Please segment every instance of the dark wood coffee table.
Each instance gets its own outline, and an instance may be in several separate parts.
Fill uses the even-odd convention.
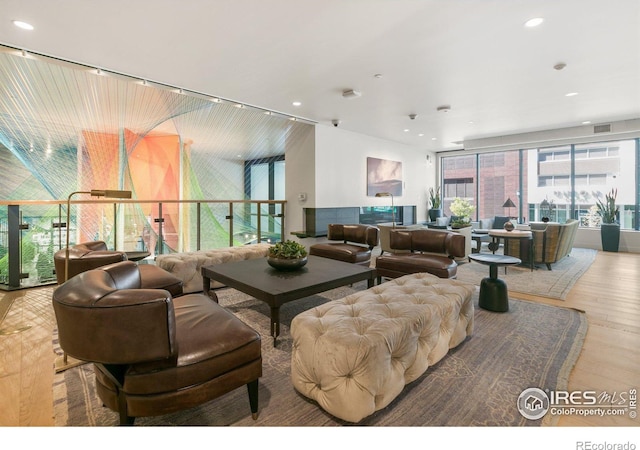
[[[203,266],[201,270],[203,278],[203,292],[209,293],[211,280],[217,281],[267,303],[271,309],[271,334],[275,344],[280,332],[279,307],[285,303],[356,282],[367,280],[368,289],[373,286],[376,276],[376,269],[316,256],[308,256],[308,261],[305,266],[297,271],[286,272],[277,270],[268,265],[266,258],[252,259],[235,262]]]

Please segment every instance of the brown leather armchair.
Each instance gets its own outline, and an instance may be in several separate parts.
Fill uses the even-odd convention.
[[[69,247],[68,279],[80,273],[106,265],[122,261],[127,260],[126,252],[108,250],[106,243],[103,241],[92,241],[78,244]],[[58,284],[62,284],[65,280],[65,266],[66,248],[57,251],[54,255],[54,262],[57,280]]]
[[[258,380],[262,374],[261,341],[260,335],[227,310],[203,294],[190,294],[173,298],[167,290],[141,288],[139,266],[129,260],[84,272],[70,279],[53,292],[53,305],[58,326],[59,339],[62,349],[73,357],[94,363],[97,393],[105,406],[119,413],[121,424],[133,424],[135,417],[162,415],[202,404],[244,385],[248,387],[251,413],[257,419],[258,407]]]
[[[373,226],[358,224],[349,225],[337,224],[329,224],[327,238],[330,241],[341,241],[339,242],[330,242],[314,244],[310,247],[310,255],[318,256],[366,266],[369,266],[373,248],[378,245],[379,235],[379,229]]]
[[[426,272],[441,278],[455,278],[457,274],[457,264],[454,257],[465,257],[465,236],[458,233],[442,230],[425,229],[411,230],[397,230],[390,231],[390,246],[393,253],[378,256],[376,260],[376,268],[379,284],[382,277],[395,278],[414,273]],[[399,251],[409,251],[403,254]]]
[[[108,250],[105,241],[91,241],[69,247],[69,279],[83,272],[118,262],[127,260],[127,252]],[[166,289],[175,297],[183,294],[183,285],[182,280],[170,273],[152,264],[141,264],[139,268],[141,287],[145,289]],[[54,254],[54,261],[58,285],[65,282],[65,260],[66,252],[63,248]]]

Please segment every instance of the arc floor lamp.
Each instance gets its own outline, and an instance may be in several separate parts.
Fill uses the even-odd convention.
[[[71,200],[74,195],[83,194],[89,194],[93,197],[118,198],[125,199],[130,199],[132,195],[131,191],[121,190],[92,190],[88,191],[76,191],[69,194],[67,201],[67,210],[66,223],[67,227],[66,238],[65,265],[65,272],[64,281],[68,280],[69,253],[70,237],[70,219],[71,215],[70,212]]]

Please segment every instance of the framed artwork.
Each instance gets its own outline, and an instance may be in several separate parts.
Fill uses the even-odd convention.
[[[378,193],[389,193],[394,196],[401,196],[403,191],[402,170],[402,162],[367,157],[367,196],[374,196]]]

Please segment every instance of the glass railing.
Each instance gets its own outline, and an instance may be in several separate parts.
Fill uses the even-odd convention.
[[[68,231],[69,246],[82,242],[101,240],[106,242],[109,249],[131,252],[148,252],[151,262],[156,255],[244,245],[261,242],[279,242],[284,235],[286,201],[276,200],[118,200],[78,200],[71,201],[67,217],[67,200],[39,201],[0,201],[0,290],[9,290],[55,283],[56,279],[53,258],[54,253],[66,247]]]

